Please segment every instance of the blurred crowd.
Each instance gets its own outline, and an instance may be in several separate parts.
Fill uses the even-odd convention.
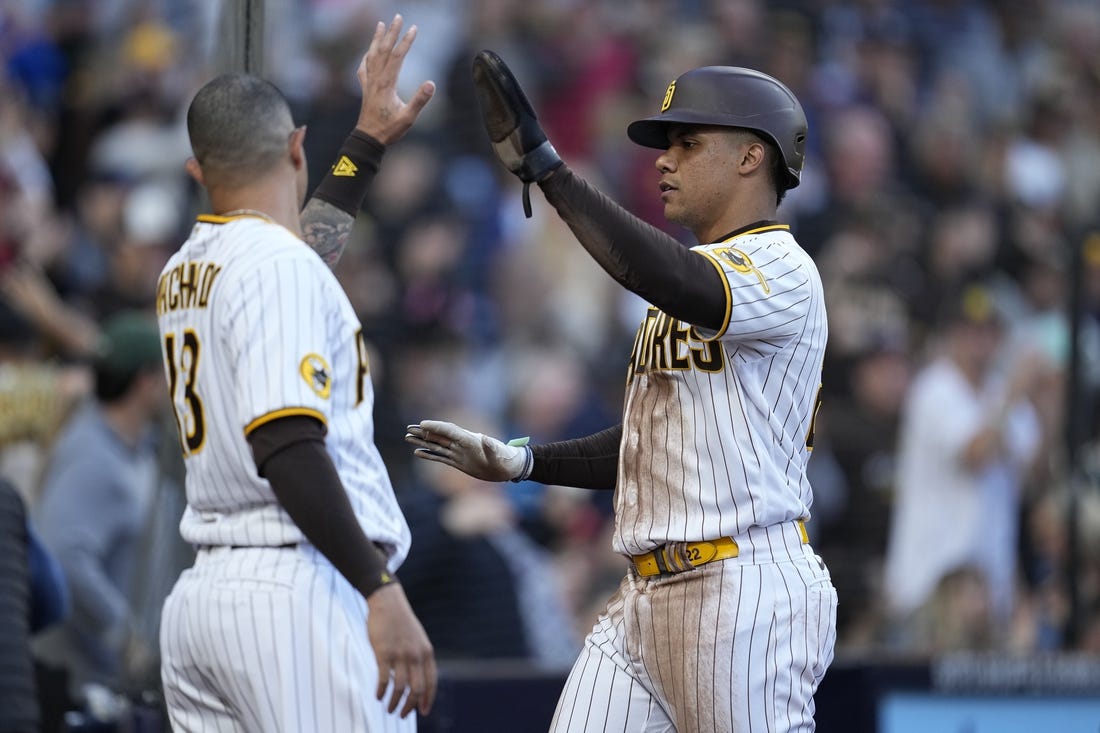
[[[831,324],[817,439],[810,466],[816,497],[808,527],[840,590],[838,653],[924,655],[959,649],[1100,652],[1100,6],[1091,0],[266,0],[263,73],[280,86],[306,126],[312,185],[317,183],[357,116],[356,68],[376,23],[399,11],[421,31],[401,77],[408,90],[429,77],[440,89],[411,134],[389,150],[338,270],[375,353],[376,436],[412,525],[414,544],[402,581],[442,659],[517,658],[552,667],[567,663],[626,564],[610,551],[611,496],[537,484],[491,485],[413,462],[403,439],[405,425],[423,418],[451,419],[494,435],[548,441],[593,433],[619,420],[627,355],[645,305],[605,276],[538,196],[532,220],[523,218],[519,186],[489,151],[473,94],[469,63],[477,49],[493,48],[514,68],[562,158],[633,212],[691,245],[689,235],[662,220],[653,152],[627,141],[626,122],[652,113],[669,81],[691,67],[710,64],[752,66],[785,81],[803,102],[810,124],[806,171],[779,211],[822,272]],[[72,608],[62,627],[86,622],[89,563],[111,564],[101,581],[119,585],[97,634],[120,659],[79,673],[114,689],[154,675],[158,601],[188,557],[175,536],[182,487],[172,419],[153,407],[137,415],[152,437],[139,449],[157,465],[134,479],[132,490],[57,520],[61,438],[98,398],[94,366],[110,323],[152,309],[156,275],[205,203],[182,169],[189,150],[182,120],[192,92],[224,66],[223,3],[198,0],[0,0],[0,475],[16,487],[68,582]],[[35,654],[69,668],[64,646],[35,640]],[[113,501],[132,503],[124,533]]]

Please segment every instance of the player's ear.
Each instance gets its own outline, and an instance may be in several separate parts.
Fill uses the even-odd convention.
[[[766,153],[764,145],[759,141],[754,139],[742,140],[738,146],[740,155],[739,166],[742,174],[748,174],[763,165],[766,157]]]
[[[185,170],[198,184],[205,187],[202,170],[196,158],[190,156],[185,163]]]
[[[307,128],[303,125],[294,129],[290,135],[289,140],[289,154],[296,170],[305,167],[306,161],[304,146],[305,133]]]

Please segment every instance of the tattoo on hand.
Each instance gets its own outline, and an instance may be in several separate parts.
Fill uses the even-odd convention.
[[[342,210],[320,199],[312,198],[302,210],[300,220],[304,241],[317,252],[330,268],[334,268],[344,251],[354,223],[354,217]]]

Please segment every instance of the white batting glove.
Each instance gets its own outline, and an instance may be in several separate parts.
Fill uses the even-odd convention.
[[[414,451],[415,456],[454,467],[475,478],[494,482],[524,480],[530,473],[534,457],[524,439],[505,443],[493,437],[469,431],[450,422],[423,420],[418,424],[408,425],[405,441],[416,447]]]

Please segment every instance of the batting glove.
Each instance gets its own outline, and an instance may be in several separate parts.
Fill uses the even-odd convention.
[[[473,62],[473,74],[476,92],[485,127],[495,152],[507,169],[519,177],[523,184],[523,205],[526,217],[532,216],[529,191],[530,183],[540,181],[561,165],[562,161],[539,124],[536,113],[513,74],[501,58],[492,51],[484,50],[477,54]]]
[[[533,464],[533,455],[525,440],[512,441],[505,443],[495,438],[467,430],[450,422],[425,420],[417,424],[407,426],[405,441],[416,447],[413,454],[417,457],[451,466],[473,477],[487,481],[522,481],[529,475]]]

